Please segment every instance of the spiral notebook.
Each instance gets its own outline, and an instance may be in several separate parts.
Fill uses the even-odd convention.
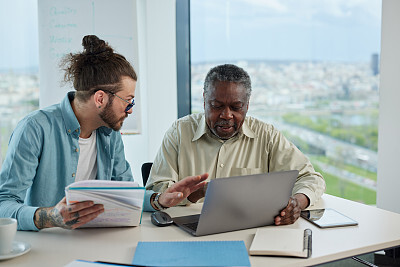
[[[269,227],[257,229],[255,236],[249,250],[250,255],[264,255],[283,256],[307,258],[311,256],[312,250],[312,231],[309,229],[298,229],[284,228],[273,226]]]
[[[251,266],[250,263],[246,247],[243,241],[182,241],[160,242],[144,242],[140,241],[137,246],[132,263],[133,265],[152,266]]]

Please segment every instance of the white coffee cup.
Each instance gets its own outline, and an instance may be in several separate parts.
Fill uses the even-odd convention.
[[[17,227],[17,220],[12,218],[0,218],[0,255],[4,255],[9,254],[12,250],[12,244],[16,233]]]

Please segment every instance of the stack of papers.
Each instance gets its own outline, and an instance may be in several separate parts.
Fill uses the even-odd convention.
[[[137,226],[140,224],[143,206],[145,191],[145,187],[139,187],[137,182],[97,180],[87,180],[74,183],[65,188],[67,203],[69,205],[77,202],[90,200],[97,204],[103,204],[105,211],[96,218],[81,227],[109,227],[132,226]]]

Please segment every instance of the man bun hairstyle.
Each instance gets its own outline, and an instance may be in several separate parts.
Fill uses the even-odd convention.
[[[204,90],[204,95],[206,96],[209,90],[210,86],[214,86],[214,84],[218,81],[228,82],[232,82],[240,84],[244,87],[246,91],[247,99],[249,99],[252,91],[251,85],[251,81],[250,77],[247,72],[243,69],[235,65],[231,64],[225,64],[223,65],[219,65],[211,69],[208,73],[205,79],[203,90]]]
[[[121,90],[121,80],[122,76],[128,76],[137,82],[137,75],[130,63],[120,54],[116,53],[108,43],[94,35],[88,35],[83,37],[82,44],[83,48],[83,52],[74,54],[72,53],[66,55],[62,60],[60,65],[65,72],[64,77],[64,82],[71,82],[76,91],[76,98],[85,101],[98,90],[102,89],[110,92],[115,93]]]

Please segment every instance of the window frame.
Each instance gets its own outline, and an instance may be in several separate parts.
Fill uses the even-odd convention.
[[[177,94],[178,114],[178,118],[191,114],[191,59],[190,50],[190,0],[176,0],[176,46],[177,68]]]

